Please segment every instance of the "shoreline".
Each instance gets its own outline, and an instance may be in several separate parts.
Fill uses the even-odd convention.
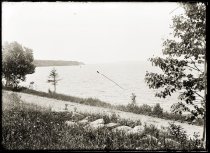
[[[181,123],[185,123],[199,126],[203,126],[203,121],[202,119],[198,119],[194,122],[191,122],[191,121],[187,119],[187,115],[186,114],[182,114],[182,115],[172,113],[165,110],[161,107],[156,107],[158,104],[157,102],[156,105],[152,106],[145,104],[138,106],[140,105],[132,105],[132,103],[130,103],[126,105],[114,105],[104,101],[99,100],[101,99],[88,97],[85,98],[81,97],[77,97],[63,94],[59,93],[49,93],[37,90],[29,89],[26,87],[22,87],[16,90],[11,89],[13,88],[3,87],[4,90],[9,91],[20,92],[28,94],[30,94],[43,97],[50,98],[58,100],[73,102],[81,104],[100,107],[113,109],[125,112],[130,112],[136,114],[144,115],[154,117],[163,119],[167,120],[176,121]],[[154,111],[155,107],[157,108],[156,111],[155,109]],[[162,113],[159,112],[163,111],[162,112]],[[158,111],[159,113],[156,112]]]

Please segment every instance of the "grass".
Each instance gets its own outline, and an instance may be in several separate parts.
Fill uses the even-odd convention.
[[[108,108],[113,108],[121,111],[130,112],[137,114],[141,114],[151,116],[169,120],[177,121],[182,122],[186,122],[195,125],[201,126],[203,125],[203,121],[202,119],[198,119],[193,122],[191,122],[191,121],[187,115],[182,115],[168,112],[164,111],[163,110],[158,104],[156,106],[152,107],[148,105],[145,104],[140,106],[134,105],[132,103],[127,105],[112,105],[95,98],[82,98],[55,93],[48,93],[34,90],[22,87],[20,88],[15,90],[16,91],[31,94],[43,97],[52,98],[59,100],[68,101],[88,105],[101,107]],[[7,87],[3,87],[3,89],[8,90],[12,90],[14,91],[14,89]]]
[[[130,112],[137,114],[141,114],[150,116],[155,117],[156,117],[169,120],[178,121],[184,123],[182,122],[187,122],[189,124],[201,126],[203,125],[203,120],[201,119],[197,119],[193,122],[192,123],[188,115],[183,115],[172,113],[166,112],[168,111],[163,111],[163,109],[157,104],[153,107],[150,106],[146,104],[144,104],[140,106],[135,105],[131,104],[127,104],[129,105],[119,105],[115,106],[115,110],[116,109],[123,111]]]
[[[111,107],[111,104],[107,103],[95,98],[82,98],[71,96],[66,95],[62,94],[54,93],[48,93],[34,90],[26,88],[22,87],[24,88],[17,89],[15,90],[11,88],[7,87],[8,88],[4,87],[3,88],[3,89],[26,93],[39,96],[44,97],[57,99],[58,100],[69,101],[82,104],[94,106],[107,107]]]
[[[3,102],[2,125],[2,143],[4,148],[9,150],[18,149],[41,150],[47,149],[50,150],[59,150],[63,149],[80,150],[98,150],[96,149],[105,150],[119,150],[123,149],[130,150],[188,150],[186,151],[195,150],[203,150],[200,140],[196,137],[191,140],[189,140],[182,129],[173,124],[169,128],[168,132],[161,136],[161,131],[153,126],[146,126],[142,134],[138,134],[125,136],[125,134],[120,132],[113,133],[110,129],[106,128],[99,129],[95,131],[85,129],[83,126],[68,127],[65,123],[65,121],[70,120],[78,121],[82,118],[73,118],[72,112],[52,112],[48,109],[44,109],[35,105],[23,103],[15,93],[11,93]],[[127,125],[131,126],[140,125],[140,121],[135,122],[124,120],[120,120],[116,114],[110,116],[99,114],[95,115],[91,114],[81,114],[85,117],[90,116],[92,121],[99,118],[104,118],[106,123],[112,122],[116,122],[122,125]],[[180,146],[172,143],[166,143],[167,137],[181,143]],[[146,134],[156,137],[158,141],[152,141],[149,139],[144,139]]]

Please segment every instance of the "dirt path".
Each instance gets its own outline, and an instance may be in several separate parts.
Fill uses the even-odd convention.
[[[53,99],[51,98],[42,97],[29,94],[21,93],[17,93],[21,98],[21,100],[27,103],[31,103],[36,104],[43,107],[47,108],[51,107],[53,111],[64,111],[65,107],[65,104],[68,104],[68,111],[75,111],[83,113],[91,113],[95,114],[102,113],[110,114],[115,113],[120,117],[124,119],[136,120],[140,120],[142,124],[146,123],[147,125],[152,124],[159,128],[162,126],[165,127],[169,125],[169,122],[173,122],[172,121],[143,115],[126,112],[116,110],[112,109],[105,108],[94,106],[85,105],[72,102],[65,101]],[[175,124],[180,125],[186,130],[187,134],[191,137],[193,136],[194,132],[198,132],[201,136],[203,131],[203,130],[202,126],[190,125],[186,123],[175,122]],[[5,95],[6,94],[13,93],[10,91],[4,91],[3,94],[3,100]]]

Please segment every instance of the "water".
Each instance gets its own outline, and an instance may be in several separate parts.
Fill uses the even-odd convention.
[[[60,93],[68,95],[81,97],[86,98],[88,97],[97,98],[103,101],[113,104],[120,104],[125,105],[131,102],[131,94],[135,92],[136,97],[136,101],[138,105],[147,104],[153,107],[156,103],[160,103],[161,107],[165,110],[170,111],[170,106],[178,101],[177,97],[179,93],[172,94],[172,96],[164,99],[162,98],[155,97],[155,90],[149,88],[146,84],[144,80],[145,75],[146,71],[153,72],[159,72],[158,67],[152,67],[150,63],[144,62],[134,62],[132,63],[124,63],[102,64],[90,64],[79,66],[59,66],[55,67],[59,75],[60,80],[57,86],[57,93]],[[34,74],[26,75],[26,82],[20,83],[25,86],[29,86],[30,82],[34,80],[34,89],[41,91],[48,92],[49,88],[52,92],[54,86],[47,82],[49,74],[53,67],[37,67]],[[98,71],[105,75],[120,85],[124,90],[119,87],[101,75],[96,72]]]

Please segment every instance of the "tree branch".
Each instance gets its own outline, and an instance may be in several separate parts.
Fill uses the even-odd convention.
[[[190,58],[192,62],[198,71],[202,72],[195,64],[195,62]]]
[[[196,68],[186,65],[186,66],[195,70],[199,71],[201,70],[196,69]]]
[[[205,98],[199,94],[195,91],[193,92],[196,94],[203,99]]]

